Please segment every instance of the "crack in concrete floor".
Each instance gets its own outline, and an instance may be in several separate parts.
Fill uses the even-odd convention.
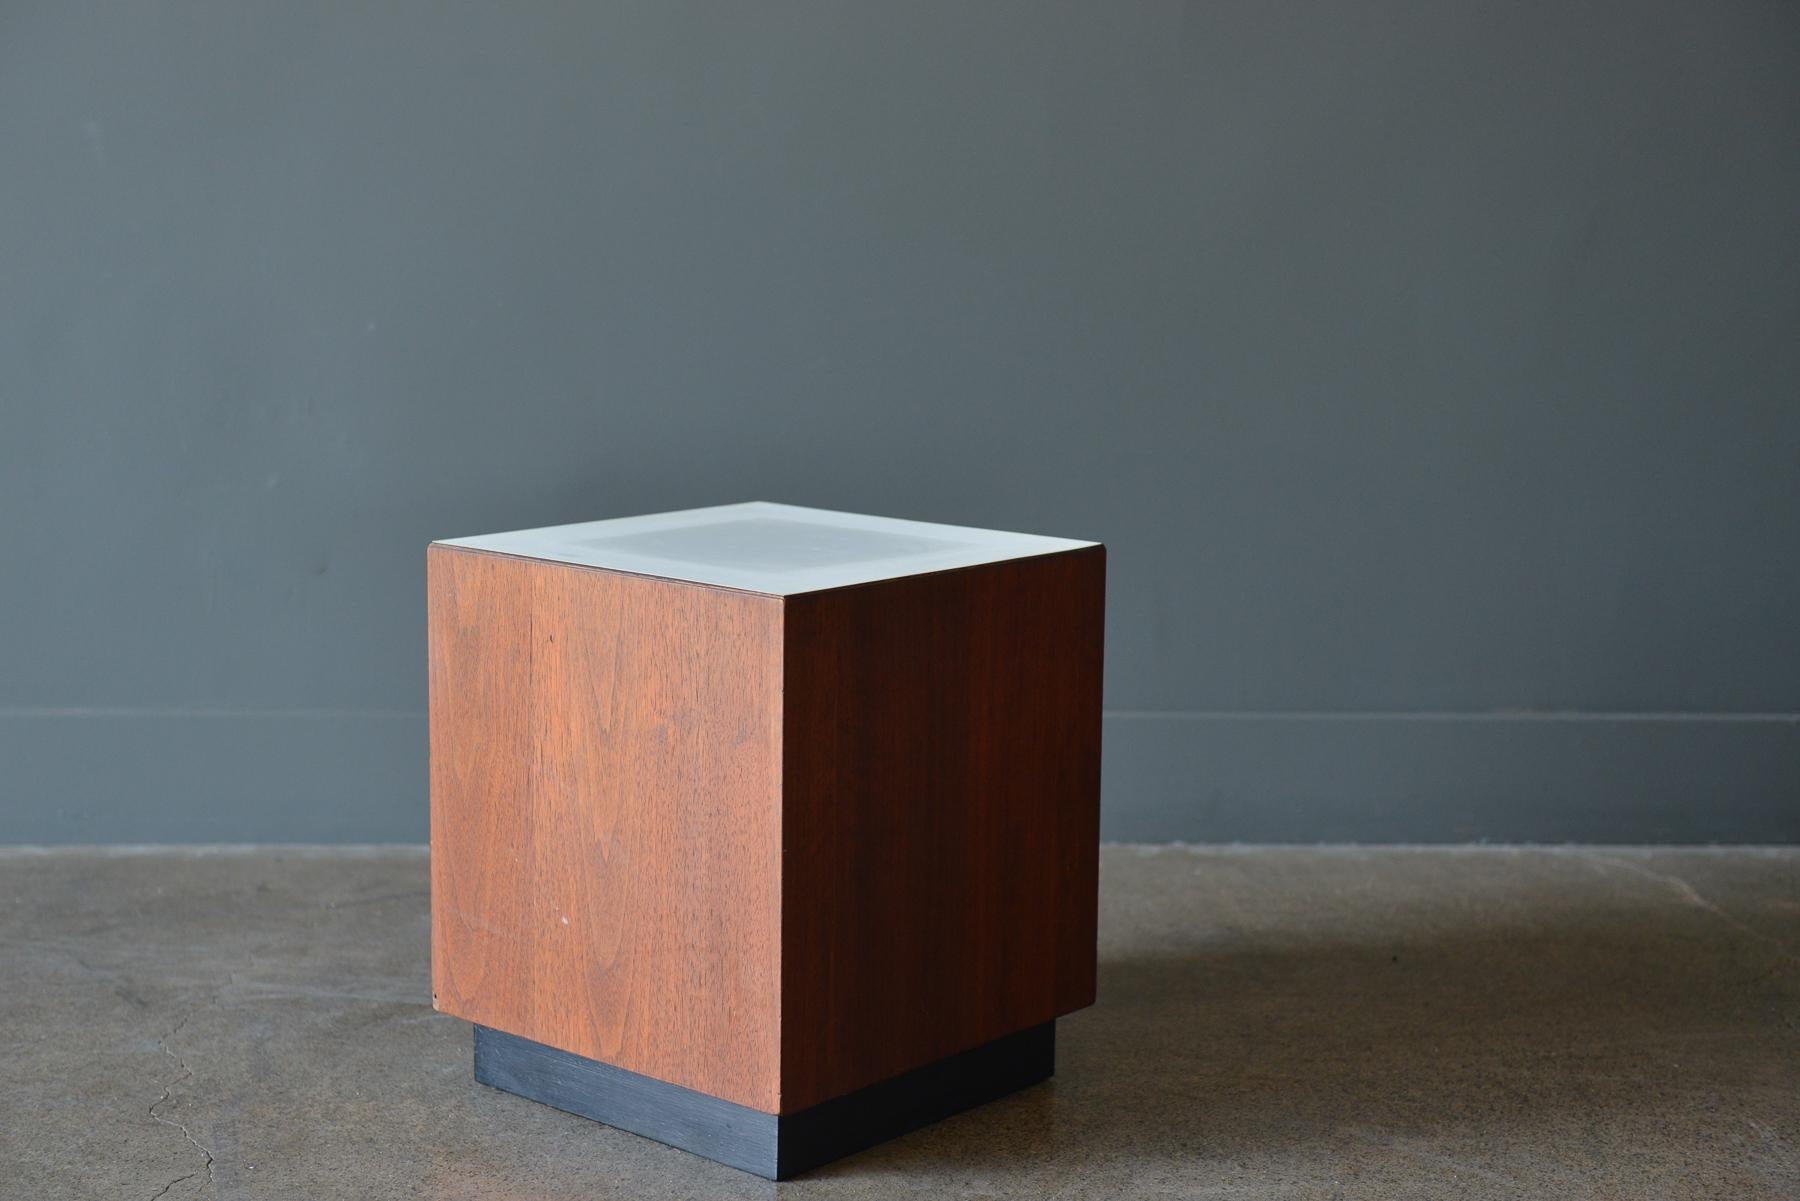
[[[203,1158],[203,1167],[209,1181],[216,1183],[214,1176],[215,1159],[211,1150],[203,1144],[185,1124],[158,1114],[157,1110],[174,1099],[174,1090],[191,1079],[193,1074],[182,1057],[169,1046],[171,1042],[187,1025],[194,1015],[189,1012],[158,1040],[158,1046],[176,1065],[177,1075],[163,1084],[161,1097],[149,1106],[147,1113],[154,1120],[179,1131],[184,1138]],[[173,1186],[199,1174],[191,1173],[164,1186],[155,1196],[165,1195]]]

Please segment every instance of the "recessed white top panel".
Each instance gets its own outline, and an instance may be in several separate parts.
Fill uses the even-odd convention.
[[[782,596],[1092,546],[1089,542],[859,515],[763,502],[748,503],[446,540],[443,545],[575,564]]]

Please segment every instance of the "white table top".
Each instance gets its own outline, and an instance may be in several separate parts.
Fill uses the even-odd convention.
[[[441,545],[568,563],[780,596],[784,596],[1092,546],[1091,542],[869,516],[763,502],[746,503],[444,540]]]

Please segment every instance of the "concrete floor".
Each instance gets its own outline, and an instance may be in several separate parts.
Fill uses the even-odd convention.
[[[469,1027],[429,1011],[426,867],[423,851],[0,852],[0,1196],[26,1198],[428,1198],[957,1197],[1778,1198],[1800,1197],[1800,851],[1123,849],[1104,854],[1100,1004],[1062,1022],[1056,1081],[780,1186],[471,1083]]]

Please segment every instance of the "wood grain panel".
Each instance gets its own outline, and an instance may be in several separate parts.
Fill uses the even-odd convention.
[[[779,971],[781,602],[773,597],[435,546],[429,551],[434,1005],[486,1026],[767,1112],[776,1112],[779,1086]]]
[[[1093,548],[787,598],[783,805],[782,1112],[794,1111],[1092,1003],[1094,994],[1104,550]]]
[[[453,553],[433,548],[428,552],[428,691],[430,742],[430,812],[433,1006],[461,1016],[465,998],[496,997],[530,974],[526,943],[509,936],[518,883],[512,874],[495,869],[492,848],[525,846],[530,818],[531,700],[527,687],[530,667],[531,573],[527,564],[509,558]]]

